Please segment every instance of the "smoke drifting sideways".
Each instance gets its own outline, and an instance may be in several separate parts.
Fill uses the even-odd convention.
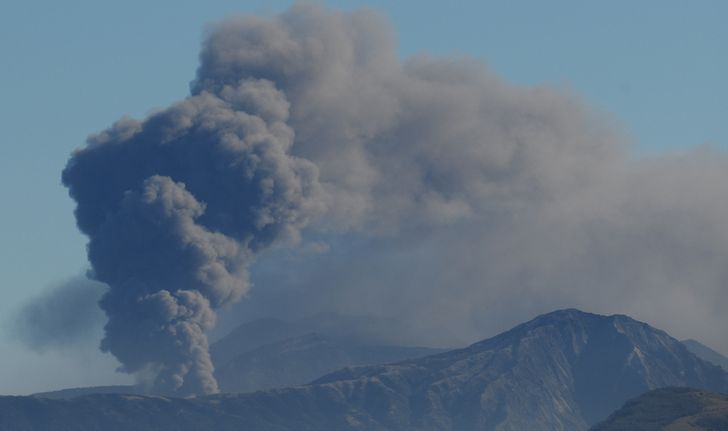
[[[369,237],[372,243],[345,257],[301,273],[299,286],[307,287],[285,306],[364,311],[378,309],[416,321],[426,315],[432,323],[465,316],[483,326],[534,303],[607,307],[628,304],[633,285],[641,283],[639,302],[655,294],[676,306],[684,291],[676,283],[693,282],[713,300],[726,297],[716,285],[728,277],[716,264],[727,231],[719,229],[728,214],[722,182],[728,179],[726,157],[711,152],[644,162],[629,158],[629,142],[613,124],[566,92],[545,87],[523,88],[510,85],[474,59],[420,56],[400,62],[389,25],[373,11],[335,12],[313,5],[297,5],[277,16],[232,18],[211,28],[203,44],[200,65],[188,98],[141,121],[125,118],[89,139],[86,146],[73,154],[62,177],[76,203],[77,226],[89,237],[88,255],[94,278],[110,286],[100,303],[109,318],[101,348],[119,359],[125,372],[152,377],[153,391],[185,395],[217,392],[206,334],[215,324],[216,310],[245,296],[250,289],[249,270],[256,257],[271,247],[306,243],[307,238]],[[681,259],[690,267],[671,279]],[[709,258],[695,263],[696,250]],[[671,295],[660,295],[662,282]]]
[[[13,335],[27,346],[37,352],[44,352],[49,350],[75,348],[95,341],[104,321],[104,316],[97,303],[107,289],[105,285],[82,276],[76,276],[63,281],[47,289],[24,304],[12,317],[10,326],[13,330]]]

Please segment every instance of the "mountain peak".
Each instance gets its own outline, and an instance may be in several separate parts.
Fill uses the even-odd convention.
[[[605,315],[583,311],[575,308],[566,308],[557,310],[540,315],[525,324],[533,322],[543,322],[569,320],[578,320],[582,321],[589,320],[607,320],[626,321],[638,323],[642,325],[646,325],[645,323],[634,319],[632,317],[622,314]]]
[[[604,315],[582,311],[574,308],[570,308],[555,311],[540,315],[529,321],[512,329],[506,333],[519,333],[537,330],[543,331],[549,328],[554,331],[564,331],[568,327],[574,330],[579,329],[589,331],[598,329],[604,331],[614,331],[630,338],[634,343],[649,336],[665,338],[678,344],[676,340],[663,331],[653,327],[646,323],[623,314]]]
[[[543,318],[556,317],[581,318],[591,316],[604,316],[597,314],[580,310],[576,308],[565,308],[563,309],[559,309],[536,316],[533,320],[537,320]]]
[[[467,349],[488,349],[500,345],[518,344],[523,339],[534,337],[547,337],[551,335],[558,337],[568,336],[572,338],[572,343],[575,348],[588,341],[588,333],[595,330],[602,332],[616,332],[634,339],[640,338],[650,334],[656,334],[670,338],[667,334],[649,325],[622,314],[604,315],[587,312],[573,308],[567,308],[554,311],[540,315],[530,320],[494,337],[474,343]]]

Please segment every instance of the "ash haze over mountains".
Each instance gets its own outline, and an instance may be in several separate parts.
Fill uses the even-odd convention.
[[[724,339],[728,245],[728,156],[710,148],[635,160],[628,140],[613,122],[561,88],[517,88],[474,59],[418,57],[399,61],[392,32],[385,20],[374,12],[339,12],[304,3],[274,17],[236,17],[209,28],[189,97],[142,120],[124,118],[93,137],[70,158],[62,178],[76,204],[78,228],[89,237],[90,277],[110,286],[100,303],[108,319],[101,348],[113,354],[126,370],[165,394],[213,393],[217,391],[206,333],[213,329],[220,308],[235,316],[306,314],[319,311],[395,316],[418,327],[445,327],[465,339],[482,338],[536,312],[566,306],[631,314],[683,336],[696,336],[725,352],[728,342]],[[432,345],[447,345],[448,340],[433,336]]]

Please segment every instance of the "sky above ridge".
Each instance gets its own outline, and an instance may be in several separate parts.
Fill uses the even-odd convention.
[[[3,298],[0,308],[0,348],[4,353],[0,376],[0,393],[25,393],[64,387],[128,381],[128,377],[114,373],[114,360],[96,353],[94,344],[86,345],[71,354],[63,350],[34,351],[12,339],[14,313],[29,299],[65,279],[82,274],[88,267],[84,238],[74,225],[73,203],[60,183],[60,173],[73,150],[81,146],[89,134],[102,130],[124,115],[140,118],[186,96],[199,63],[198,54],[206,25],[234,14],[271,14],[284,10],[292,2],[206,1],[101,3],[88,1],[52,2],[10,0],[0,5],[0,46],[4,55],[0,78],[4,84],[0,110],[4,132],[0,161],[4,197],[1,263]],[[470,56],[483,61],[505,80],[524,86],[544,84],[568,90],[605,115],[634,142],[633,157],[647,158],[704,145],[728,147],[728,88],[723,79],[728,73],[728,60],[722,51],[728,35],[722,19],[728,11],[725,1],[678,2],[666,1],[587,3],[575,1],[536,2],[461,2],[445,8],[440,2],[389,2],[327,1],[326,6],[348,10],[367,7],[384,15],[392,23],[402,60],[418,54]],[[679,334],[698,339],[700,334]]]

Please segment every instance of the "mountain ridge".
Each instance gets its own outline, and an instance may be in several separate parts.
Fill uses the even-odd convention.
[[[687,347],[689,351],[690,351],[697,356],[715,365],[721,366],[726,371],[728,371],[728,357],[727,357],[713,349],[693,339],[681,340],[681,343]]]
[[[659,430],[684,431],[728,431],[728,395],[690,388],[679,388],[671,387],[653,390],[630,400],[618,410],[609,416],[606,420],[590,429],[590,431],[655,431]]]
[[[62,416],[70,411],[89,412],[94,404],[103,400],[103,423],[112,431],[116,415],[131,409],[161,409],[160,404],[177,412],[189,423],[208,424],[210,414],[220,419],[216,429],[246,429],[262,431],[305,430],[469,431],[473,429],[507,431],[534,429],[581,431],[602,420],[628,400],[648,390],[668,386],[693,386],[720,391],[728,391],[728,373],[690,353],[686,347],[663,331],[623,315],[604,316],[567,309],[545,314],[496,336],[461,349],[392,364],[348,368],[326,375],[308,385],[237,395],[221,395],[181,401],[165,398],[165,402],[119,396],[80,397],[65,405],[48,399],[42,405],[26,399],[27,416],[33,409],[41,409],[40,417]],[[0,399],[0,425],[7,408],[7,400]]]
[[[300,336],[264,345],[239,355],[216,369],[215,374],[223,392],[244,392],[305,384],[313,381],[319,377],[340,368],[399,361],[426,356],[443,351],[443,349],[370,344],[356,340],[349,340],[344,337],[336,337],[315,333],[308,333]]]
[[[719,388],[728,387],[725,374],[691,354],[684,346],[664,332],[624,315],[603,316],[572,309],[565,309],[541,315],[506,332],[464,348],[424,358],[416,362],[437,369],[442,358],[450,364],[470,360],[481,352],[497,350],[503,354],[495,358],[481,358],[506,364],[523,349],[523,341],[534,343],[537,348],[529,350],[528,355],[549,355],[544,350],[558,351],[560,357],[538,364],[550,371],[550,384],[538,389],[552,391],[539,406],[544,412],[562,410],[558,418],[549,418],[547,413],[540,419],[557,422],[565,429],[585,429],[586,425],[602,419],[627,399],[651,388],[700,382],[704,386],[715,386],[714,376],[719,376]],[[520,391],[527,396],[513,395],[513,381],[502,383],[495,377],[491,383],[500,388],[496,390],[490,384],[491,399],[496,405],[511,397],[511,404],[534,402],[529,395],[534,388],[530,381],[544,383],[544,376],[527,364],[520,367]],[[339,381],[356,381],[379,374],[391,375],[391,365],[343,370],[321,378],[313,383],[324,384]],[[659,348],[661,344],[670,344],[671,354],[657,359],[651,367],[652,373],[644,372],[640,375],[644,353],[630,349],[629,340],[640,343],[644,349]],[[594,326],[597,333],[615,329],[611,335],[615,339],[605,345],[590,346],[580,329]],[[677,358],[688,360],[685,378],[678,375],[666,373],[666,369],[681,361]],[[576,362],[570,376],[561,374],[565,364],[574,359],[577,354],[581,360]],[[417,373],[404,361],[397,372]],[[569,384],[574,385],[570,393],[565,394],[554,388]],[[532,420],[514,420],[521,425],[512,428],[532,426]],[[487,419],[472,417],[471,421],[479,426],[488,423]],[[549,337],[546,333],[556,327],[560,328],[555,333],[566,337]],[[608,389],[597,391],[589,390],[595,385]],[[627,367],[620,367],[620,361],[627,361]],[[641,378],[640,385],[629,378]],[[513,374],[513,369],[507,369],[500,372]],[[626,340],[617,335],[627,333]],[[511,389],[505,391],[503,384]],[[648,334],[654,339],[645,339]],[[548,348],[542,345],[547,340]]]

